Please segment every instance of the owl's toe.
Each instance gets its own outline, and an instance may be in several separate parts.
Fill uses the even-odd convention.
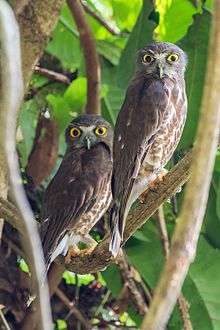
[[[67,254],[65,257],[65,263],[69,264],[71,261],[71,259],[79,255],[81,251],[78,247],[77,245],[73,245],[69,247]]]

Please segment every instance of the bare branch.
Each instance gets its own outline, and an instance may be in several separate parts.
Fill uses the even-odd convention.
[[[79,32],[81,45],[83,49],[84,53],[86,70],[87,80],[87,101],[85,111],[88,114],[100,114],[100,66],[94,38],[93,38],[91,30],[86,20],[85,14],[81,4],[80,0],[67,0],[67,2],[74,18],[76,24]]]
[[[34,71],[34,72],[46,77],[51,80],[55,81],[68,85],[71,83],[70,79],[65,75],[61,73],[56,72],[45,68],[43,68],[39,66],[35,66]]]
[[[219,27],[220,15],[220,0],[214,0],[214,8],[212,30],[209,49],[209,54],[205,85],[201,111],[201,116],[198,129],[195,146],[193,151],[192,174],[186,190],[185,196],[182,208],[172,240],[170,254],[167,260],[150,307],[149,311],[144,320],[142,325],[142,329],[155,330],[164,329],[167,323],[176,301],[180,293],[183,282],[187,274],[190,265],[194,259],[198,240],[207,202],[209,189],[215,157],[220,124],[220,101],[219,97],[220,93],[220,31]]]
[[[105,27],[105,29],[111,33],[111,34],[115,36],[119,36],[119,37],[124,35],[125,34],[121,33],[119,29],[116,30],[115,28],[111,27],[107,21],[106,21],[94,11],[85,3],[87,2],[81,1],[82,5],[85,11],[86,12],[91,16],[97,20],[101,25]]]
[[[121,251],[121,252],[117,258],[116,262],[121,272],[122,277],[124,281],[124,284],[127,285],[127,286],[129,290],[129,294],[133,302],[133,303],[140,315],[146,315],[144,314],[148,311],[147,305],[143,297],[136,284],[136,282],[133,276],[133,273],[131,268],[127,261],[123,251]]]
[[[2,319],[2,323],[3,323],[6,330],[11,330],[9,325],[0,307],[0,318]]]
[[[71,302],[63,292],[63,291],[58,288],[56,290],[56,294],[59,298],[70,311],[70,313],[74,315],[76,319],[78,319],[83,326],[85,330],[91,330],[92,328],[90,323],[83,315],[79,309],[74,306],[74,303]]]

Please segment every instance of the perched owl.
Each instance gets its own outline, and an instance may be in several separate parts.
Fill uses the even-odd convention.
[[[67,145],[67,149],[59,169],[46,190],[42,210],[41,218],[42,222],[40,232],[47,270],[51,262],[60,254],[66,255],[69,247],[75,250],[76,254],[79,252],[77,245],[79,242],[83,242],[89,247],[94,247],[95,242],[88,234],[90,230],[104,214],[108,208],[112,198],[111,191],[112,155],[112,150],[113,132],[109,123],[104,120],[101,116],[93,115],[82,115],[71,122],[65,132],[65,136]]]
[[[122,240],[126,217],[133,202],[146,190],[150,183],[155,180],[171,157],[180,139],[186,118],[187,110],[187,100],[185,90],[185,85],[184,74],[187,62],[187,55],[177,46],[167,42],[157,42],[149,45],[139,51],[137,61],[137,70],[127,90],[125,99],[118,117],[116,124],[113,149],[113,175],[112,182],[113,204],[110,221],[111,225],[112,237],[110,245],[110,250],[115,257],[117,254]]]

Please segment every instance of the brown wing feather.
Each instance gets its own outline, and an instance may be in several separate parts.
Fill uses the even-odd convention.
[[[141,76],[133,80],[133,81],[128,89],[124,103],[118,117],[115,130],[113,157],[114,161],[113,170],[113,183],[112,187],[114,204],[112,209],[111,218],[111,225],[113,232],[112,244],[110,245],[110,249],[115,255],[114,248],[114,236],[122,240],[124,225],[124,214],[127,202],[136,177],[138,173],[144,157],[148,151],[150,146],[154,139],[154,136],[160,127],[163,120],[163,115],[169,103],[169,90],[166,86],[163,81],[152,78],[146,78]],[[118,249],[118,241],[116,244]]]
[[[108,183],[110,177],[112,164],[111,163],[110,154],[104,145],[100,144],[90,150],[85,152],[85,149],[79,149],[76,151],[67,151],[58,171],[46,190],[41,217],[42,221],[40,232],[46,261],[47,263],[49,258],[68,229],[72,229],[77,223],[81,215],[89,211],[99,198],[101,188]]]

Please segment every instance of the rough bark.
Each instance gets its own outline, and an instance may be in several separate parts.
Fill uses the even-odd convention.
[[[58,20],[61,7],[65,0],[51,0],[47,1],[41,0],[36,0],[27,2],[22,6],[22,10],[19,10],[17,17],[20,29],[21,37],[22,59],[23,74],[25,85],[27,86],[35,66],[45,47],[50,35],[56,24]]]

